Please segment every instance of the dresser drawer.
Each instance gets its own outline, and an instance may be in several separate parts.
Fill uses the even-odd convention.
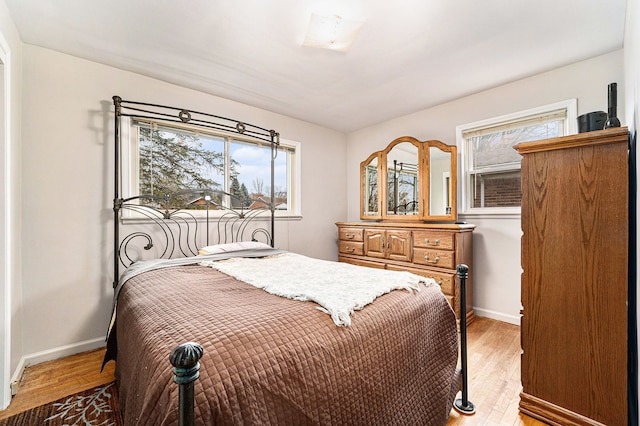
[[[356,241],[360,242],[364,241],[364,229],[357,228],[339,227],[339,239],[346,241]]]
[[[360,266],[362,266],[379,269],[385,269],[385,265],[382,263],[373,261],[369,261],[350,257],[339,256],[339,261],[342,262]]]
[[[437,272],[425,269],[421,269],[408,267],[403,267],[391,265],[388,265],[388,269],[402,271],[406,271],[429,278],[431,278],[435,280],[437,284],[441,287],[442,291],[445,295],[454,296],[455,274],[449,274]]]
[[[437,249],[454,250],[454,240],[455,236],[453,233],[434,230],[420,230],[416,231],[413,231],[413,243],[414,247],[429,248]]]
[[[444,294],[449,295],[454,295],[455,278],[455,274],[447,274],[425,270],[419,274],[427,277],[432,278],[439,284]]]
[[[362,242],[343,241],[339,241],[339,253],[344,254],[364,255],[364,243]]]
[[[414,248],[413,262],[416,264],[453,269],[455,265],[454,252],[450,251],[419,248]]]

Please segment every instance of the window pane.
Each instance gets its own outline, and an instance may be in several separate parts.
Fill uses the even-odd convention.
[[[457,127],[458,136],[457,142],[462,148],[462,162],[464,177],[461,181],[463,188],[463,212],[473,213],[485,208],[487,213],[516,213],[516,209],[508,208],[521,206],[520,180],[521,157],[513,147],[520,143],[561,137],[574,130],[577,116],[577,103],[574,98],[556,103],[463,125]]]
[[[186,189],[205,188],[222,189],[224,182],[224,140],[215,138],[204,138],[185,132],[179,132],[161,128],[139,127],[139,190],[141,194],[164,195]]]
[[[239,198],[231,197],[232,208],[243,207],[256,208],[267,207],[271,192],[271,146],[239,141],[228,138],[205,134],[198,134],[185,130],[141,123],[136,123],[138,138],[138,156],[139,160],[138,181],[139,194],[147,194],[161,196],[188,189],[206,188],[230,192]],[[274,192],[277,209],[288,210],[291,204],[288,183],[291,179],[294,151],[285,147],[278,147],[274,167]],[[219,197],[213,200],[214,205],[228,204],[228,200]],[[177,202],[190,203],[194,200],[176,200]],[[195,200],[192,208],[198,208],[198,200]]]
[[[271,147],[258,145],[236,141],[231,141],[230,146],[230,155],[232,163],[236,165],[235,169],[230,175],[230,192],[238,197],[256,201],[254,207],[261,203],[261,207],[268,206],[258,200],[268,201],[271,194]],[[274,167],[274,192],[276,209],[286,210],[288,203],[287,168],[289,151],[278,149]]]
[[[473,175],[471,179],[472,197],[472,207],[476,208],[491,207],[516,207],[521,205],[522,194],[521,187],[521,175],[520,170],[500,173],[486,174],[479,174]]]
[[[292,189],[288,183],[291,182],[290,178],[294,155],[291,150],[277,148],[277,155],[274,162],[274,185],[275,209],[280,210],[287,210],[291,209],[291,201],[290,196]]]
[[[508,164],[520,163],[521,157],[513,147],[515,145],[522,142],[544,139],[561,136],[562,126],[563,120],[549,122],[517,128],[501,130],[470,138],[471,149],[474,154],[472,168],[476,170],[488,167],[510,165]]]

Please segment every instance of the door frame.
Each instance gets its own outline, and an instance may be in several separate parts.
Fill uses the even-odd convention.
[[[11,333],[12,329],[11,324],[12,309],[11,311],[13,272],[13,242],[14,238],[12,225],[13,221],[12,211],[14,207],[13,182],[11,127],[11,59],[10,50],[6,41],[0,32],[0,61],[2,65],[2,92],[0,96],[2,103],[2,114],[0,114],[0,145],[2,155],[0,159],[0,180],[2,203],[0,211],[0,239],[2,255],[0,259],[0,325],[2,350],[0,350],[0,409],[6,408],[11,400]]]

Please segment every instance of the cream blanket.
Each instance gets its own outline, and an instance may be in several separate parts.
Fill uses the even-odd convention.
[[[262,289],[272,294],[300,301],[312,301],[320,305],[318,309],[330,315],[337,326],[350,326],[351,316],[355,310],[360,310],[380,296],[396,289],[419,290],[419,283],[429,286],[436,285],[435,280],[407,272],[383,270],[311,258],[301,255],[288,252],[263,258],[235,258],[217,261],[201,261],[200,265],[211,267],[237,279]]]

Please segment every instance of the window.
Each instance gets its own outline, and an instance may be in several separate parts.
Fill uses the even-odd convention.
[[[457,143],[461,150],[463,171],[462,188],[463,213],[484,212],[482,213],[507,213],[519,211],[522,197],[520,167],[521,157],[513,147],[518,143],[562,136],[575,133],[577,114],[576,99],[566,101],[525,111],[457,127]]]
[[[209,133],[197,132],[187,126],[169,125],[157,122],[131,121],[131,126],[122,126],[131,132],[128,138],[122,138],[130,141],[129,157],[129,196],[145,194],[163,195],[187,189],[208,188],[234,194],[238,199],[221,197],[213,202],[224,206],[236,208],[243,204],[248,207],[254,201],[269,200],[271,193],[271,145],[267,142],[243,139],[241,135],[226,135],[213,132]],[[299,143],[281,140],[276,152],[274,164],[274,194],[277,214],[291,215],[299,213],[297,173],[299,169]]]

